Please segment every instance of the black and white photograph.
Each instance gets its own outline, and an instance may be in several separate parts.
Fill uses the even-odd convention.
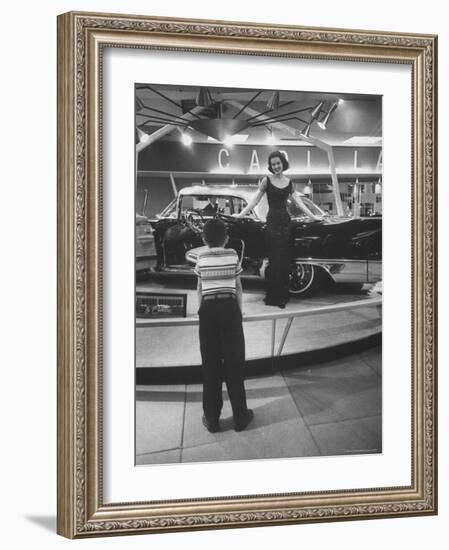
[[[382,209],[383,199],[382,96],[321,91],[203,87],[141,83],[135,84],[135,214],[136,218],[135,255],[136,328],[135,333],[135,465],[375,454],[382,453]]]
[[[443,550],[449,537],[449,413],[448,287],[437,276],[448,273],[449,197],[449,101],[449,31],[443,2],[401,4],[382,0],[368,7],[355,1],[308,3],[227,0],[223,2],[72,0],[6,3],[3,12],[2,161],[2,364],[6,377],[2,391],[3,548],[88,550],[103,543],[110,548],[173,550],[269,550],[294,547],[377,550],[399,544],[407,550]],[[31,124],[25,124],[20,115],[31,110]]]

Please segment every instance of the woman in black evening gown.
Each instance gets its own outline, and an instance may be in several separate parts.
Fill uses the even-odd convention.
[[[272,175],[264,178],[260,184],[258,193],[254,198],[237,217],[244,217],[261,199],[266,192],[269,208],[267,216],[266,240],[269,262],[266,295],[264,300],[266,304],[284,308],[289,299],[289,277],[291,257],[290,250],[290,216],[287,209],[287,202],[290,196],[305,214],[313,219],[318,219],[304,204],[298,195],[294,194],[292,183],[283,173],[289,166],[288,162],[284,154],[279,151],[274,151],[268,157],[268,168]]]

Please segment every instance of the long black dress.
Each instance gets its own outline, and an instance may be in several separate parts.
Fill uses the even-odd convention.
[[[292,192],[292,185],[291,180],[285,188],[279,188],[272,184],[268,176],[266,191],[268,201],[269,209],[267,216],[266,239],[269,263],[265,303],[272,305],[278,305],[287,303],[289,296],[288,288],[289,284],[290,258],[290,216],[287,210],[287,201]]]

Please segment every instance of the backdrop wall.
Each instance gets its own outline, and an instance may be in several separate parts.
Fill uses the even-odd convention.
[[[341,523],[89,540],[70,542],[55,535],[56,496],[56,96],[56,14],[71,10],[81,10],[288,24],[430,33],[439,33],[440,127],[439,148],[443,153],[449,149],[449,132],[444,123],[449,120],[446,98],[449,94],[449,36],[443,3],[431,0],[424,3],[411,0],[405,10],[398,4],[380,0],[366,7],[358,0],[322,1],[318,10],[315,3],[296,3],[285,0],[264,4],[259,1],[228,0],[224,3],[172,0],[161,3],[140,2],[136,0],[65,0],[34,3],[18,0],[2,9],[3,23],[1,36],[2,70],[0,133],[2,158],[0,207],[1,265],[0,303],[2,344],[1,349],[2,382],[0,386],[1,430],[1,513],[5,548],[65,548],[112,547],[173,549],[234,548],[257,547],[261,550],[276,547],[371,549],[396,545],[410,549],[442,549],[449,534],[449,448],[449,400],[448,343],[443,338],[440,345],[440,513],[438,517]],[[449,232],[449,224],[445,209],[449,201],[447,181],[449,177],[448,155],[440,154],[440,273],[446,275],[449,265],[444,236]],[[448,287],[441,276],[440,294],[441,332],[447,333]]]

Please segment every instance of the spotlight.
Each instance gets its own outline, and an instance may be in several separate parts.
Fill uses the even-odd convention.
[[[328,127],[327,126],[330,116],[334,112],[338,105],[338,102],[334,102],[330,107],[327,113],[323,119],[317,123],[320,128],[324,130]]]
[[[310,132],[313,121],[313,118],[303,129],[299,134],[305,137],[309,137]]]
[[[226,136],[223,142],[227,147],[231,147],[234,143],[234,141],[233,136]]]
[[[312,119],[316,119],[320,115],[324,102],[322,101],[316,105],[312,111],[311,115]]]
[[[324,102],[322,101],[315,106],[311,112],[311,116],[310,120],[303,129],[299,134],[305,137],[309,137],[310,132],[312,125],[320,115]]]
[[[196,97],[195,101],[198,106],[207,107],[208,107],[213,103],[212,98],[210,92],[208,88],[200,88]]]
[[[137,127],[137,131],[138,137],[140,143],[143,143],[149,140],[150,136]]]
[[[181,139],[183,144],[186,146],[191,146],[193,142],[193,139],[191,135],[183,132],[181,135]]]

